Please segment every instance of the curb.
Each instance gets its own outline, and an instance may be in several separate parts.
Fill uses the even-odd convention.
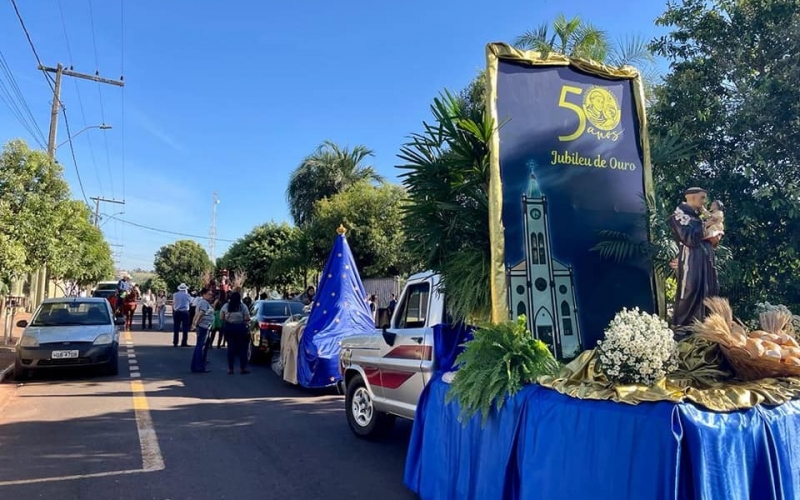
[[[13,373],[14,365],[13,363],[8,366],[0,371],[0,383],[2,383],[9,375]]]

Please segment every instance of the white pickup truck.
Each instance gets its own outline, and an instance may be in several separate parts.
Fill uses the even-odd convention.
[[[349,426],[357,436],[365,438],[377,438],[390,430],[396,417],[413,419],[420,394],[434,371],[434,328],[448,324],[444,295],[439,293],[439,276],[431,272],[412,275],[405,286],[389,324],[372,334],[349,337],[341,342],[340,365],[346,398],[346,409]]]

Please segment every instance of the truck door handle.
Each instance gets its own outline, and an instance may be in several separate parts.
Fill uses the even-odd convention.
[[[423,337],[411,337],[411,340],[419,344],[421,344],[423,340]]]

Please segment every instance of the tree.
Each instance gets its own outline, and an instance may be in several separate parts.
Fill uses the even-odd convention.
[[[69,199],[69,187],[63,178],[62,169],[45,152],[32,150],[21,140],[15,140],[6,144],[0,156],[0,280],[8,280],[40,267],[44,263],[48,263],[59,255],[59,207]]]
[[[150,289],[153,293],[157,293],[162,290],[167,292],[175,289],[173,288],[168,288],[166,282],[157,275],[152,276],[144,281],[140,288],[144,292]]]
[[[514,42],[515,47],[541,52],[546,57],[549,53],[554,52],[571,57],[588,59],[618,67],[626,65],[643,65],[647,66],[653,63],[653,57],[644,38],[634,36],[625,38],[616,43],[611,42],[606,31],[602,30],[583,20],[578,16],[568,19],[560,13],[552,23],[552,30],[546,23],[539,26],[536,30],[528,31],[517,37]]]
[[[330,141],[325,141],[292,172],[287,191],[287,197],[292,218],[297,225],[302,227],[313,218],[314,205],[317,201],[337,194],[362,181],[380,182],[382,179],[371,166],[364,166],[363,162],[374,155],[370,149],[360,145],[356,146],[352,149],[341,147]]]
[[[468,105],[467,101],[446,91],[430,105],[434,123],[423,122],[423,132],[413,134],[397,155],[403,163],[397,167],[405,171],[401,176],[410,200],[403,208],[407,247],[413,257],[422,261],[424,267],[441,273],[450,311],[456,318],[484,320],[489,318],[491,306],[490,284],[490,247],[488,225],[489,143],[494,125],[481,107]]]
[[[113,278],[114,274],[114,265],[109,245],[105,240],[101,231],[91,223],[91,212],[85,203],[75,200],[69,200],[56,207],[54,211],[59,217],[56,228],[59,235],[58,242],[59,252],[50,260],[48,268],[51,276],[64,281],[68,280],[76,282],[80,286],[86,286],[101,280]]]
[[[691,185],[701,185],[727,204],[725,242],[734,251],[734,260],[721,283],[723,293],[729,296],[735,308],[743,313],[757,301],[781,302],[796,309],[800,306],[800,263],[797,243],[800,232],[800,137],[796,132],[800,119],[800,67],[796,62],[796,54],[800,53],[800,4],[795,0],[756,0],[737,2],[687,0],[677,4],[670,4],[657,23],[670,29],[670,33],[655,40],[651,49],[670,61],[672,71],[655,91],[657,99],[649,111],[652,130],[662,137],[678,136],[694,145],[694,155],[653,169],[659,196],[677,202],[683,189]]]
[[[402,207],[406,196],[405,190],[401,186],[385,183],[375,186],[367,182],[361,182],[347,190],[317,203],[313,220],[304,230],[308,240],[312,242],[312,253],[315,263],[322,267],[330,251],[332,242],[337,235],[336,231],[340,224],[345,225],[347,239],[362,278],[385,277],[407,274],[415,267],[405,247],[406,237],[404,230]]]
[[[260,288],[270,286],[278,288],[296,284],[303,279],[299,271],[295,266],[286,265],[296,246],[296,241],[299,237],[299,230],[285,223],[280,224],[270,222],[258,226],[234,243],[218,263],[218,269],[227,269],[235,274],[239,270],[246,272],[246,283],[239,279],[239,285]]]
[[[169,290],[176,290],[180,283],[185,283],[191,288],[199,289],[208,283],[203,283],[203,277],[213,266],[204,248],[193,240],[179,240],[172,244],[166,245],[160,248],[155,255],[154,264],[156,274],[162,278]]]

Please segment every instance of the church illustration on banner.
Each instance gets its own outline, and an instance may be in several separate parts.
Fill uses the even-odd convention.
[[[547,201],[540,189],[532,168],[528,188],[522,196],[523,224],[525,259],[507,269],[509,310],[514,318],[525,313],[528,319],[528,326],[533,335],[547,344],[558,358],[571,357],[579,352],[581,344],[580,324],[578,320],[573,269],[553,258],[551,251],[551,240]]]

